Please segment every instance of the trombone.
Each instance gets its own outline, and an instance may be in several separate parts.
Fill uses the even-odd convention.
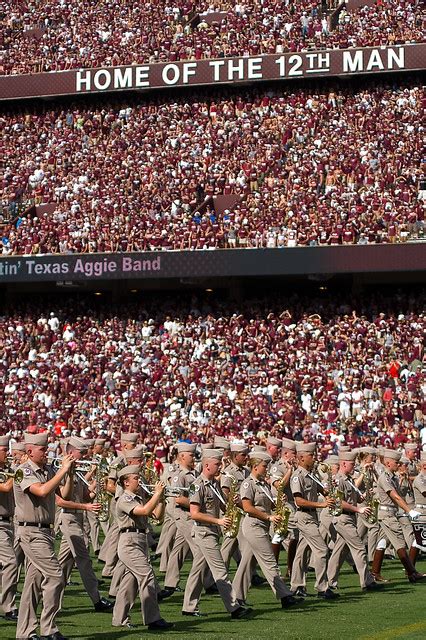
[[[22,482],[23,478],[23,473],[22,469],[18,469],[14,472],[2,471],[0,471],[0,482],[1,484],[7,482],[10,478],[14,478],[13,479],[16,484],[20,484]]]

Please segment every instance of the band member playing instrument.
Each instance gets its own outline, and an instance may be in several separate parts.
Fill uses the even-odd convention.
[[[418,474],[414,479],[413,484],[413,488],[415,500],[415,508],[423,517],[423,531],[422,546],[426,546],[426,521],[425,523],[426,515],[426,451],[421,452],[420,465],[420,470]],[[415,566],[419,551],[417,542],[410,548],[410,558]]]
[[[232,482],[236,483],[238,494],[242,483],[249,475],[249,471],[246,467],[248,456],[248,446],[239,444],[231,444],[231,461],[227,466],[225,470],[221,475],[221,485],[222,491],[226,499],[228,498]],[[241,556],[239,546],[242,537],[241,528],[236,537],[224,537],[221,548],[222,557],[228,569],[232,555],[236,554],[239,562]]]
[[[25,433],[25,441],[28,460],[19,467],[23,473],[23,482],[14,484],[14,490],[18,527],[17,532],[26,560],[26,574],[19,608],[16,637],[22,639],[37,637],[37,605],[42,597],[43,603],[40,619],[40,634],[50,640],[63,640],[64,636],[59,632],[55,619],[59,611],[64,584],[63,572],[54,551],[55,494],[59,492],[59,487],[75,461],[71,455],[65,455],[62,460],[62,465],[55,475],[50,466],[46,465],[48,433],[36,434]]]
[[[265,482],[268,466],[272,459],[267,453],[259,452],[254,452],[249,455],[250,475],[241,485],[240,494],[242,506],[247,515],[243,521],[242,527],[243,539],[241,552],[242,558],[234,578],[233,584],[237,597],[241,603],[245,601],[250,583],[252,562],[256,560],[277,599],[280,599],[283,608],[297,604],[298,600],[294,598],[282,578],[273,551],[269,535],[270,524],[276,525],[281,522],[281,516],[273,513],[275,505],[270,486]]]
[[[350,552],[360,579],[360,585],[363,590],[373,590],[381,586],[376,583],[373,575],[369,573],[365,546],[358,534],[356,524],[356,514],[361,513],[370,514],[372,510],[365,506],[357,506],[362,499],[358,490],[350,478],[355,466],[356,452],[339,452],[339,471],[335,477],[337,489],[342,495],[340,515],[334,516],[333,521],[334,527],[337,533],[337,538],[328,565],[328,579],[331,586],[336,587],[341,566]]]
[[[16,621],[18,617],[18,613],[15,601],[16,595],[18,576],[18,571],[17,560],[14,549],[14,528],[13,519],[15,507],[13,493],[13,477],[6,477],[4,482],[0,482],[0,565],[1,569],[0,578],[0,606],[3,611],[4,619],[11,621]],[[9,436],[0,436],[0,472],[13,472],[6,466],[6,462],[9,450]]]
[[[385,470],[380,476],[377,483],[377,494],[380,502],[379,511],[379,524],[384,534],[396,551],[398,556],[406,571],[409,581],[414,583],[424,579],[426,574],[421,574],[416,571],[412,561],[407,553],[405,540],[402,529],[397,517],[398,507],[405,512],[413,519],[417,518],[420,514],[417,510],[411,509],[404,499],[402,498],[396,473],[401,455],[398,451],[386,449],[383,453],[383,457]],[[382,553],[382,551],[376,551],[376,553]]]
[[[191,517],[194,521],[193,534],[195,545],[193,563],[186,585],[182,615],[199,616],[198,605],[203,586],[203,575],[208,565],[211,571],[226,609],[230,612],[232,618],[241,618],[247,615],[251,610],[240,606],[228,577],[228,572],[220,552],[219,540],[222,526],[227,526],[231,524],[230,518],[222,517],[220,513],[227,505],[216,478],[221,465],[223,454],[222,450],[206,449],[203,452],[201,475],[195,480],[193,492],[190,496],[190,511]]]
[[[135,601],[136,597],[139,593],[144,624],[151,630],[167,630],[173,626],[161,617],[157,600],[157,590],[155,578],[149,559],[149,551],[147,542],[148,522],[148,517],[152,515],[161,520],[164,509],[164,502],[163,498],[165,485],[161,482],[156,483],[153,494],[150,498],[140,487],[140,467],[136,465],[129,465],[118,471],[118,479],[123,491],[117,502],[117,508],[116,512],[119,531],[118,556],[125,568],[118,591],[113,613],[112,626],[130,626],[129,612]]]

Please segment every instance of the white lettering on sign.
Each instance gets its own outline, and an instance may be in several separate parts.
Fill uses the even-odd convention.
[[[405,66],[405,51],[404,47],[376,49],[369,51],[361,50],[353,51],[347,50],[343,51],[342,64],[344,73],[352,73],[375,70],[386,70],[403,69]]]

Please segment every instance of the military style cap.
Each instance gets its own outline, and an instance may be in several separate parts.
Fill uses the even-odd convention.
[[[143,458],[144,456],[144,449],[142,446],[138,446],[133,449],[129,450],[123,450],[122,452],[124,456],[126,459],[130,459]]]
[[[195,453],[197,445],[195,444],[188,443],[184,442],[179,442],[176,446],[178,453]]]
[[[106,439],[100,438],[96,438],[94,442],[95,445],[104,446],[106,442]]]
[[[139,475],[140,471],[140,469],[138,465],[128,465],[124,467],[119,471],[118,472],[117,477],[120,478],[127,475],[131,474],[135,474]]]
[[[261,452],[266,453],[266,447],[261,445],[255,444],[257,445],[253,445],[252,452]]]
[[[248,453],[248,446],[244,444],[231,444],[230,448],[231,452],[236,453]]]
[[[48,442],[48,433],[32,434],[25,432],[24,435],[24,441],[26,445],[28,445],[47,446]]]
[[[406,443],[404,446],[405,450],[417,450],[418,446],[416,443]]]
[[[120,437],[121,441],[124,442],[136,443],[138,441],[139,435],[140,434],[134,433],[122,433]]]
[[[25,451],[25,443],[23,442],[12,442],[11,447],[12,451]]]
[[[282,447],[285,449],[293,451],[296,451],[296,442],[287,438],[283,438],[282,441]]]
[[[256,459],[258,459],[269,463],[270,461],[271,463],[272,459],[266,452],[258,451],[253,451],[249,453],[249,456],[251,460]]]
[[[358,453],[362,453],[372,455],[377,455],[378,452],[376,448],[368,446],[363,446],[358,449]]]
[[[86,451],[88,448],[87,441],[75,436],[71,436],[68,441],[68,445],[69,445],[80,451]]]
[[[410,460],[406,457],[403,455],[402,455],[399,461],[401,463],[399,464],[404,464],[406,465],[410,463]]]
[[[88,438],[84,440],[88,449],[89,448],[93,447],[95,443],[95,439],[91,438]]]
[[[297,441],[296,448],[297,453],[315,453],[316,445],[315,443],[308,443],[298,442]]]
[[[218,449],[204,449],[202,453],[202,458],[203,460],[210,459],[214,459],[221,460],[223,456],[223,451]]]
[[[345,445],[341,445],[339,448],[339,452],[346,452],[351,451],[351,448],[349,446]]]
[[[388,459],[392,459],[398,461],[399,461],[402,456],[401,452],[389,449],[384,449],[383,453],[383,457]]]
[[[220,448],[226,450],[230,450],[230,442],[225,438],[221,436],[215,436],[214,439],[214,448]]]
[[[354,462],[356,459],[357,453],[353,451],[340,451],[338,457],[339,461],[345,461]]]
[[[9,445],[10,440],[10,436],[0,436],[0,446],[8,447]]]
[[[269,436],[267,440],[267,444],[281,448],[282,446],[282,440],[274,437],[273,436]]]
[[[202,443],[201,446],[201,450],[202,452],[207,449],[214,449],[214,444],[210,442],[206,443]]]
[[[325,463],[330,465],[339,463],[339,456],[337,455],[330,455],[325,459]]]

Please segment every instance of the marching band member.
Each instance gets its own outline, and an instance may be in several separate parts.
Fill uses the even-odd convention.
[[[18,615],[16,639],[37,639],[37,606],[42,596],[43,604],[40,620],[41,635],[48,640],[64,640],[64,636],[59,632],[55,619],[59,611],[64,584],[63,572],[54,551],[55,494],[59,492],[59,488],[74,462],[72,455],[65,455],[62,460],[62,465],[56,474],[46,463],[48,433],[34,434],[24,434],[28,460],[19,467],[23,473],[22,483],[14,483],[14,492],[18,527],[17,532],[26,560],[26,573]]]
[[[249,463],[251,470],[250,476],[242,482],[240,496],[243,508],[246,514],[242,526],[243,540],[241,552],[242,558],[234,578],[233,585],[239,602],[245,602],[250,583],[252,563],[256,560],[276,597],[281,600],[282,609],[298,603],[282,579],[273,551],[269,535],[270,525],[281,523],[281,515],[272,514],[275,505],[270,486],[265,482],[268,466],[272,459],[267,453],[259,452],[252,452],[249,456]]]
[[[379,511],[379,522],[381,529],[395,550],[407,573],[409,581],[414,583],[424,579],[426,574],[421,574],[416,571],[412,561],[407,553],[405,541],[401,525],[398,520],[397,516],[398,508],[400,508],[412,518],[416,518],[421,514],[416,510],[410,508],[402,497],[396,473],[401,456],[400,452],[393,450],[386,449],[382,451],[385,470],[378,478],[377,487],[377,494],[380,502]],[[382,551],[375,552],[382,554]]]
[[[1,569],[0,578],[0,607],[2,608],[5,620],[16,621],[18,617],[18,613],[15,600],[18,580],[18,569],[17,560],[14,549],[14,528],[13,519],[15,507],[13,492],[13,477],[9,477],[5,482],[0,483],[0,565]],[[9,471],[6,463],[9,450],[9,436],[0,436],[0,472],[5,472]]]
[[[81,576],[84,587],[93,603],[95,611],[101,612],[112,610],[113,604],[99,595],[98,580],[94,572],[91,559],[85,541],[83,527],[83,512],[87,511],[95,514],[99,512],[102,505],[90,502],[87,488],[72,466],[61,492],[62,497],[68,496],[68,500],[74,502],[73,508],[68,507],[66,502],[62,503],[60,497],[56,503],[62,507],[60,518],[60,529],[62,533],[62,538],[58,556],[58,560],[63,570],[66,584],[69,579],[75,562]],[[74,461],[80,460],[87,450],[87,445],[85,440],[72,436],[66,446],[66,454],[71,455]]]
[[[221,516],[220,512],[225,510],[226,503],[216,478],[221,465],[223,454],[222,450],[212,449],[204,449],[202,460],[202,474],[194,481],[194,489],[189,498],[191,518],[194,522],[192,536],[194,540],[194,554],[192,567],[187,582],[184,597],[182,614],[190,616],[200,616],[198,605],[203,585],[203,574],[209,566],[226,609],[230,613],[232,618],[242,618],[249,614],[252,610],[240,606],[228,577],[228,573],[220,552],[219,539],[221,532],[220,527],[231,525],[230,519]]]
[[[355,485],[364,495],[368,490],[374,495],[377,489],[377,478],[375,468],[376,455],[377,450],[371,447],[361,447],[358,452],[359,466],[357,475],[354,480]],[[368,561],[373,562],[374,555],[380,536],[380,527],[378,522],[371,522],[366,518],[365,514],[358,513],[357,520],[357,531],[362,540],[366,542]],[[377,582],[387,581],[381,576],[375,574],[375,578]]]
[[[297,509],[296,515],[297,525],[301,535],[311,551],[311,564],[314,568],[316,576],[315,588],[318,592],[318,597],[329,600],[334,599],[338,596],[329,588],[327,578],[327,564],[328,548],[319,531],[317,509],[324,509],[334,505],[334,500],[330,497],[326,496],[323,502],[318,501],[318,493],[323,491],[319,488],[319,484],[314,480],[311,472],[314,466],[315,443],[297,443],[296,447],[299,465],[292,477],[291,487]],[[306,550],[305,545],[299,545],[296,552],[291,579],[291,589],[297,595],[306,595],[305,586],[305,573],[304,569]]]
[[[413,481],[413,486],[415,501],[415,508],[424,518],[426,515],[426,451],[421,452],[420,465],[420,471]],[[416,563],[419,550],[416,542],[410,549],[410,558],[415,566]],[[426,546],[426,541],[423,537],[424,544],[421,546]]]
[[[359,575],[361,588],[366,591],[377,589],[380,585],[376,583],[374,577],[368,570],[367,558],[365,546],[357,532],[356,519],[356,514],[362,514],[371,515],[371,510],[366,506],[358,506],[360,499],[360,493],[350,478],[355,466],[356,452],[345,451],[339,453],[339,470],[335,477],[337,490],[341,492],[342,496],[341,506],[342,510],[341,514],[333,517],[333,522],[337,537],[328,565],[328,581],[333,588],[337,588],[338,577],[341,566],[350,551],[357,571]]]
[[[174,626],[162,619],[158,606],[156,580],[149,559],[149,551],[147,541],[148,517],[153,514],[156,518],[161,519],[164,511],[164,503],[163,499],[165,485],[161,482],[156,483],[153,495],[148,499],[146,492],[140,490],[140,465],[127,465],[117,473],[118,479],[123,491],[117,502],[116,517],[119,531],[118,556],[125,568],[118,591],[113,613],[112,626],[130,626],[129,612],[133,605],[138,593],[140,598],[143,620],[150,630],[166,630]]]
[[[242,483],[249,475],[249,471],[246,466],[248,458],[248,446],[239,444],[230,444],[230,456],[231,462],[226,466],[225,470],[221,475],[221,488],[226,500],[228,498],[232,483],[236,483],[238,494]],[[241,557],[239,546],[241,543],[241,528],[236,538],[224,537],[221,548],[222,557],[228,569],[231,558],[236,553],[239,561]]]
[[[92,546],[94,554],[98,557],[100,550],[100,544],[99,540],[100,530],[101,528],[105,536],[106,536],[108,529],[108,521],[100,521],[95,512],[89,510],[82,513],[84,523],[83,527],[87,538],[90,542]],[[85,439],[84,442],[87,443],[88,449],[87,455],[89,459],[93,458],[95,456],[101,458],[105,457],[105,448],[106,440],[102,438],[98,438],[94,439]]]
[[[155,552],[155,556],[160,558],[159,572],[166,573],[169,559],[173,547],[177,529],[174,517],[174,509],[175,503],[174,498],[171,497],[166,500],[164,519],[160,535]],[[161,477],[166,486],[170,486],[171,481],[179,467],[175,459],[169,464],[165,465],[165,469]],[[174,446],[174,451],[177,449]]]

